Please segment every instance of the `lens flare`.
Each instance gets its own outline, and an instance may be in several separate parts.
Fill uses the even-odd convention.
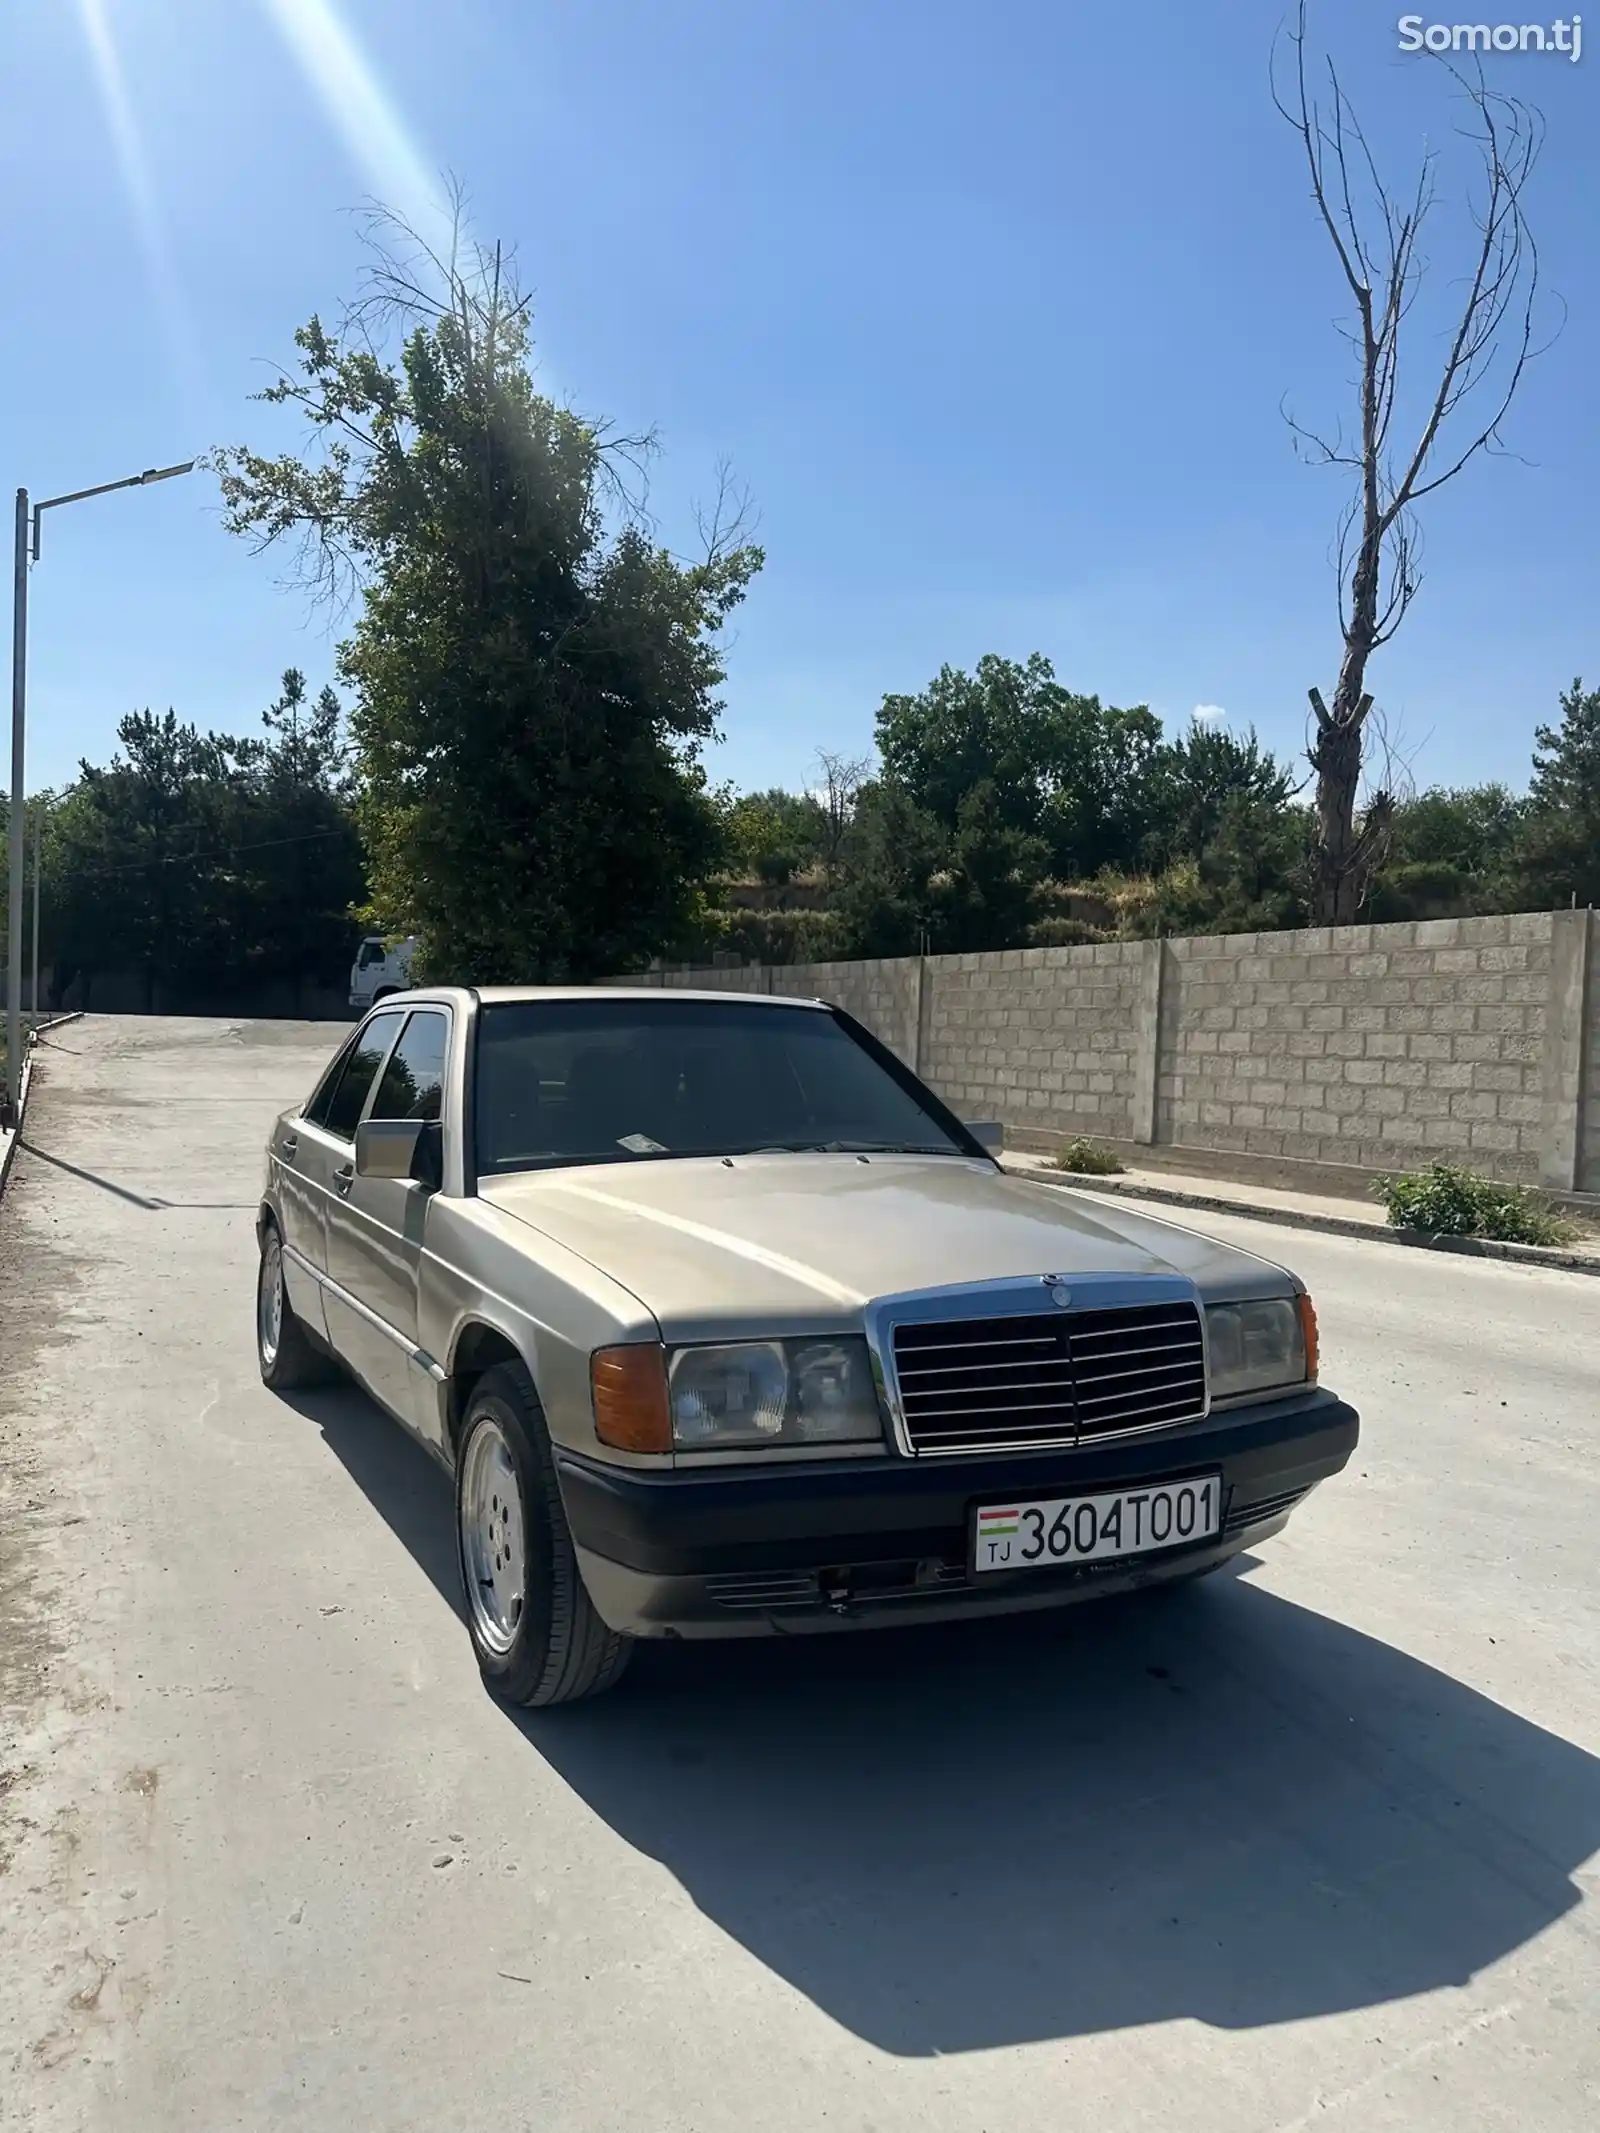
[[[126,196],[151,281],[153,297],[181,389],[193,400],[199,389],[197,346],[163,224],[152,176],[103,0],[77,0],[78,12]]]
[[[331,0],[263,0],[266,7],[350,155],[380,202],[401,216],[426,243],[436,246],[448,240],[452,221],[441,184],[429,170],[398,109]]]

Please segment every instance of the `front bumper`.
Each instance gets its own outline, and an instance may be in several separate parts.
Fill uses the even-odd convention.
[[[1222,1561],[1278,1530],[1310,1488],[1344,1468],[1358,1440],[1358,1416],[1330,1392],[1314,1388],[1137,1438],[1039,1454],[922,1460],[834,1461],[653,1474],[611,1467],[562,1448],[556,1454],[563,1498],[589,1595],[610,1627],[638,1636],[724,1637],[972,1616],[1057,1606],[1190,1574]],[[983,1502],[1080,1494],[1177,1479],[1206,1470],[1222,1473],[1223,1527],[1219,1537],[1146,1556],[1057,1569],[969,1575],[968,1533],[972,1507]]]

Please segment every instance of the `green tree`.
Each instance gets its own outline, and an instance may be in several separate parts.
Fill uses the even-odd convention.
[[[253,827],[233,862],[232,877],[241,909],[242,969],[287,979],[297,988],[341,982],[351,959],[358,930],[352,914],[365,898],[365,867],[352,807],[353,795],[341,703],[331,686],[309,701],[304,675],[292,668],[284,672],[280,697],[263,714],[265,737],[243,745],[239,751],[250,776]]]
[[[1108,866],[1134,865],[1146,837],[1149,771],[1161,737],[1160,722],[1144,707],[1122,710],[1071,692],[1057,682],[1050,661],[1036,652],[1023,664],[986,654],[971,676],[946,666],[922,693],[886,696],[877,717],[877,735],[885,780],[901,785],[913,802],[954,835],[962,802],[980,782],[992,782],[999,821],[1013,831],[1045,839],[1050,869],[1058,879],[1083,878]]]
[[[1242,739],[1221,728],[1194,720],[1185,734],[1157,748],[1149,767],[1148,852],[1159,866],[1185,858],[1198,858],[1212,844],[1237,797],[1257,804],[1268,813],[1286,807],[1292,782],[1291,773],[1260,746],[1253,728]]]
[[[1532,782],[1525,816],[1512,863],[1521,901],[1542,906],[1592,905],[1600,901],[1600,688],[1585,690],[1579,677],[1560,698],[1561,724],[1537,727]]]
[[[143,980],[146,1007],[154,1005],[156,987],[192,970],[216,968],[226,961],[232,940],[225,902],[212,861],[239,841],[246,782],[233,741],[201,732],[170,709],[163,715],[135,711],[118,722],[118,751],[104,768],[81,763],[79,781],[65,796],[53,822],[45,917],[52,961],[71,970],[137,972]]]
[[[947,862],[933,883],[931,936],[934,949],[942,953],[987,951],[1023,944],[1037,909],[1039,888],[1048,866],[1049,850],[1043,839],[1010,827],[1005,821],[994,783],[984,779],[962,800]]]
[[[867,782],[857,796],[850,829],[841,854],[834,906],[844,956],[870,958],[917,954],[932,934],[937,897],[932,883],[949,856],[949,838],[937,820],[898,784],[885,779]]]
[[[1526,802],[1512,795],[1503,784],[1490,783],[1472,788],[1431,788],[1395,806],[1388,851],[1364,912],[1378,922],[1489,911],[1511,907],[1518,895],[1511,871],[1526,813]]]
[[[762,561],[723,502],[706,526],[702,558],[687,564],[651,540],[626,505],[626,470],[650,441],[620,439],[536,392],[530,375],[528,312],[497,251],[470,260],[405,259],[383,223],[369,295],[340,335],[314,319],[298,332],[299,376],[281,378],[263,397],[308,416],[322,447],[309,458],[219,454],[227,524],[261,544],[299,537],[307,579],[325,592],[355,575],[361,607],[340,668],[355,692],[351,728],[374,915],[420,936],[426,971],[483,980],[581,979],[625,969],[671,949],[694,930],[723,841],[699,757],[716,726],[723,669],[717,634]],[[380,336],[392,326],[400,344],[387,356]]]
[[[1143,926],[1169,934],[1251,932],[1298,928],[1307,923],[1311,821],[1304,808],[1284,806],[1269,794],[1238,790],[1224,800],[1214,832],[1198,855],[1180,861],[1158,880],[1156,896],[1144,912]]]
[[[58,989],[76,973],[137,972],[149,1006],[162,986],[223,990],[266,978],[301,984],[339,982],[348,966],[355,932],[350,910],[365,890],[359,842],[348,804],[337,699],[329,689],[308,706],[303,676],[289,669],[281,698],[264,715],[264,736],[241,739],[202,731],[174,714],[131,713],[118,724],[118,749],[107,766],[80,765],[80,777],[52,808],[45,844],[44,952],[55,966]]]
[[[795,794],[778,788],[741,796],[732,802],[727,820],[731,864],[743,874],[760,882],[782,904],[783,896],[796,875],[821,862],[828,845],[828,821],[822,805],[810,794]]]

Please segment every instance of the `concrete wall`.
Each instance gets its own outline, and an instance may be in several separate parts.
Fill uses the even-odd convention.
[[[1585,998],[1582,1026],[1586,1034],[1579,1068],[1581,1093],[1573,1131],[1579,1148],[1575,1167],[1582,1189],[1600,1193],[1600,913],[1580,914],[1586,919]],[[1559,914],[1557,923],[1565,923],[1570,914]]]
[[[1159,1110],[1161,1140],[1385,1169],[1445,1158],[1532,1180],[1539,1171],[1544,1041],[1551,989],[1551,916],[1534,914],[1170,942],[1163,991]]]
[[[926,969],[927,1002],[920,1070],[940,1094],[964,1117],[1000,1118],[1008,1125],[1052,1127],[1065,1120],[1073,1132],[1134,1138],[1139,1074],[1141,996],[1156,944],[1118,943],[929,959]]]
[[[1017,1133],[1089,1135],[1381,1171],[1452,1159],[1502,1177],[1600,1193],[1600,921],[1577,911],[902,960],[660,974],[653,982],[821,997],[839,1002],[909,1061],[962,1116],[1000,1119]]]

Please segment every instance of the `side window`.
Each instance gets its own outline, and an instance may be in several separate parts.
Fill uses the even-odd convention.
[[[369,1116],[379,1120],[437,1120],[441,1115],[442,1087],[448,1040],[448,1020],[444,1012],[420,1011],[410,1014],[403,1033],[388,1060]]]
[[[346,1141],[353,1141],[365,1101],[403,1017],[397,1012],[389,1011],[373,1016],[359,1034],[349,1054],[322,1122],[329,1132]]]
[[[340,1047],[319,1081],[312,1096],[303,1108],[301,1115],[311,1123],[326,1126],[329,1107],[336,1087],[357,1040],[353,1036]]]

